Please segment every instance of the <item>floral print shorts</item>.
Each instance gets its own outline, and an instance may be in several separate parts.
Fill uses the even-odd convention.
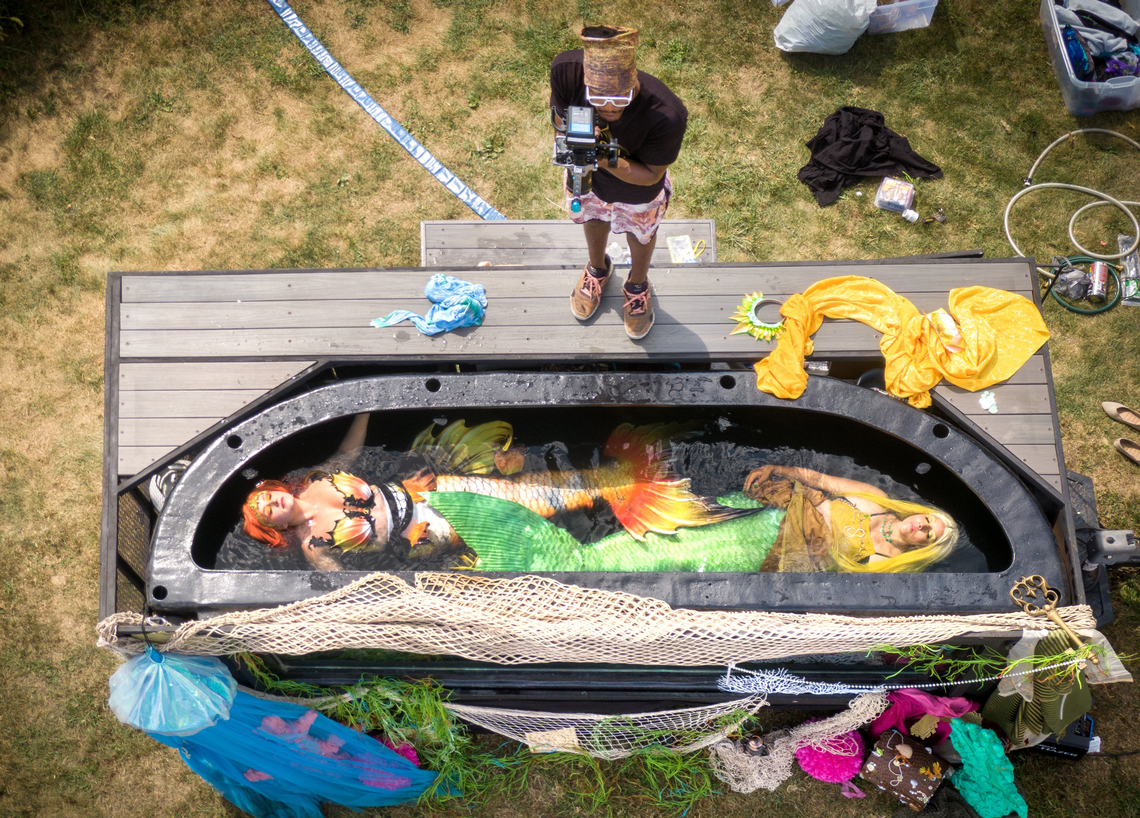
[[[601,200],[592,191],[580,197],[581,211],[575,214],[569,209],[573,197],[567,192],[565,198],[566,207],[572,221],[578,225],[590,220],[610,222],[612,233],[619,234],[625,233],[633,234],[642,245],[648,244],[652,239],[665,215],[670,197],[673,191],[670,174],[666,171],[663,189],[654,200],[643,204],[610,203]]]

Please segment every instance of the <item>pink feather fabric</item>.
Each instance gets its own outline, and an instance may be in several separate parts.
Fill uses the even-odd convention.
[[[828,783],[846,782],[855,777],[861,770],[864,758],[865,747],[861,736],[854,730],[826,742],[831,751],[809,746],[802,747],[795,751],[795,757],[801,767],[809,776]]]
[[[913,723],[925,715],[930,714],[947,719],[961,716],[979,709],[979,705],[961,697],[939,697],[914,689],[905,689],[891,692],[887,696],[892,705],[879,717],[872,722],[868,730],[876,737],[890,729],[896,729],[905,735],[909,735],[906,722]],[[951,728],[948,721],[943,721],[938,724],[933,739],[929,740],[930,745],[940,744],[949,737]]]

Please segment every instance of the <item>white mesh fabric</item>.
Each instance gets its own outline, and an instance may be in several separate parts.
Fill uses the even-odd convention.
[[[735,792],[750,793],[762,788],[773,792],[791,775],[796,750],[809,745],[824,750],[837,749],[834,743],[847,733],[870,723],[887,709],[889,701],[885,693],[877,692],[860,695],[851,701],[848,709],[826,719],[802,724],[790,730],[772,734],[768,739],[769,753],[763,756],[751,756],[743,752],[731,741],[723,740],[710,745],[710,762],[715,774]]]
[[[161,650],[195,655],[226,655],[244,652],[298,655],[341,649],[378,649],[430,655],[450,655],[507,665],[555,662],[684,666],[728,665],[808,654],[830,654],[866,651],[878,644],[906,645],[936,643],[981,632],[1020,635],[1021,630],[1052,625],[1023,613],[877,617],[674,609],[663,602],[622,593],[580,588],[533,576],[499,579],[460,573],[418,573],[414,588],[391,574],[377,573],[323,596],[275,608],[231,613],[181,625]],[[118,638],[118,624],[139,624],[141,615],[120,612],[99,623],[100,644],[124,654],[141,652],[142,643]],[[1073,606],[1056,611],[1073,628],[1094,628],[1096,623],[1088,606]]]
[[[579,713],[532,712],[449,704],[448,709],[460,718],[527,745],[537,752],[583,752],[596,757],[611,760],[621,758],[637,752],[660,748],[680,753],[693,752],[720,740],[767,703],[762,695],[696,708],[613,716]]]

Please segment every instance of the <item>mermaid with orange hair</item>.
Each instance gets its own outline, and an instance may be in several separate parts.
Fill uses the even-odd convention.
[[[434,424],[414,439],[411,449],[432,465],[403,481],[373,484],[345,471],[316,470],[297,482],[263,481],[254,488],[243,505],[244,530],[250,536],[278,549],[296,542],[311,565],[320,570],[340,570],[340,553],[356,550],[382,550],[403,542],[412,553],[438,555],[465,545],[450,523],[430,504],[430,493],[473,494],[509,501],[546,519],[561,512],[589,509],[598,501],[606,502],[627,534],[640,541],[650,534],[672,534],[685,527],[697,527],[750,515],[754,510],[724,507],[690,492],[688,480],[674,477],[669,466],[668,437],[675,427],[621,425],[609,436],[604,453],[612,462],[594,469],[559,472],[514,473],[520,468],[519,459],[511,457],[512,426],[503,422],[492,422],[469,428],[459,419],[436,434]],[[368,416],[358,415],[337,454],[351,459],[363,443]]]

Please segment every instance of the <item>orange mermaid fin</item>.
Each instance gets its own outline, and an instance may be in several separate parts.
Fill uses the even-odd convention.
[[[616,427],[607,440],[603,454],[631,466],[636,477],[642,479],[653,480],[657,475],[671,476],[670,459],[670,442],[673,437],[687,429],[680,424],[656,424],[636,427],[627,423]]]
[[[428,522],[424,521],[410,526],[406,535],[406,539],[414,546],[418,543],[427,531],[429,526]]]
[[[436,477],[428,469],[424,469],[402,481],[403,486],[408,492],[413,502],[420,502],[423,500],[422,493],[436,490]]]
[[[672,534],[682,527],[695,527],[728,520],[754,513],[755,509],[736,509],[723,506],[692,494],[689,479],[677,478],[673,473],[669,456],[669,440],[672,434],[684,428],[676,424],[661,424],[640,427],[624,424],[614,429],[603,452],[619,461],[618,471],[625,479],[616,481],[612,487],[603,487],[601,494],[610,505],[618,520],[630,535],[641,540],[648,531],[664,534]]]

